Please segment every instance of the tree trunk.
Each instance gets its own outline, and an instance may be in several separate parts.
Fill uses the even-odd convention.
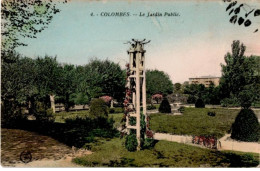
[[[65,100],[65,105],[64,103],[65,107],[65,111],[68,112],[69,112],[70,105],[69,102],[70,104],[69,99],[69,95],[70,94],[66,93]]]
[[[110,108],[113,108],[113,103],[114,103],[112,99],[111,102]]]
[[[51,107],[53,111],[54,114],[55,112],[55,96],[51,94],[50,95],[50,99]]]

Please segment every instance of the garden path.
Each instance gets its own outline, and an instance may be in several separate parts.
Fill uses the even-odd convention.
[[[234,140],[230,138],[230,134],[226,134],[225,136],[219,139],[218,144],[218,150],[228,150],[244,152],[260,153],[260,143],[256,142],[241,142]],[[154,139],[159,140],[163,140],[181,143],[192,145],[205,148],[205,147],[198,145],[193,144],[192,141],[192,136],[182,135],[174,135],[163,133],[155,133],[154,135]],[[220,145],[219,143],[220,141]]]
[[[260,143],[258,142],[243,142],[234,140],[230,138],[231,134],[226,134],[226,135],[219,139],[221,146],[220,150],[229,150],[245,152],[249,152],[258,153],[260,154]]]
[[[76,167],[77,165],[71,162],[74,157],[83,156],[81,155],[91,154],[91,151],[80,149],[72,148],[50,137],[41,135],[36,133],[23,130],[15,129],[9,129],[1,128],[1,163],[2,167]],[[20,155],[24,150],[30,151],[32,157],[32,161],[26,164],[20,160]]]

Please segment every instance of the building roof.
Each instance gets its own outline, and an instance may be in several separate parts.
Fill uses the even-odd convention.
[[[188,79],[201,79],[214,78],[219,78],[221,77],[213,76],[203,76],[199,77],[193,77]]]

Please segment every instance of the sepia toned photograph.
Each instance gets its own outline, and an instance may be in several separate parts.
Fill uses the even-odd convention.
[[[260,0],[103,0],[1,0],[1,168],[8,168],[192,168],[260,168]]]

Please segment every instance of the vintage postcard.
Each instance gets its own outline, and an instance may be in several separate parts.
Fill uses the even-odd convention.
[[[1,0],[1,167],[6,168],[79,167],[122,167],[126,168],[133,167],[157,168],[161,167],[182,168],[215,168],[246,167],[255,168],[260,167],[260,25],[260,0],[123,0]]]

